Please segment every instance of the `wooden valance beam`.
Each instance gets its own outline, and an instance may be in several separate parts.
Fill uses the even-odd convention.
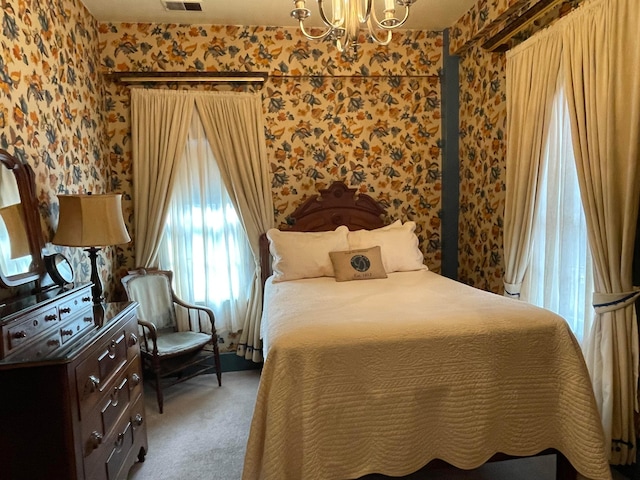
[[[563,2],[563,0],[541,0],[520,15],[513,21],[509,23],[502,29],[493,35],[489,36],[482,45],[483,48],[490,51],[504,51],[508,49],[508,41],[531,24],[548,13],[554,8]]]

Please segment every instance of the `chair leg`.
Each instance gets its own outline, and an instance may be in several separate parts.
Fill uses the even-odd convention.
[[[213,348],[213,351],[214,359],[216,363],[216,377],[218,377],[218,386],[221,387],[222,385],[222,370],[220,367],[220,353],[218,350],[218,345],[217,342]]]
[[[154,356],[153,363],[153,370],[155,377],[155,385],[157,401],[159,409],[159,413],[162,414],[163,412],[163,394],[161,384],[160,363],[158,358]]]
[[[214,358],[216,370],[216,374],[218,382],[218,386],[221,386],[221,367],[219,351],[217,339],[217,335],[216,337],[213,344],[214,352]]]

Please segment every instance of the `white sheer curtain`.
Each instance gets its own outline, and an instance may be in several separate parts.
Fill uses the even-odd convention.
[[[191,120],[183,159],[177,170],[173,193],[169,205],[167,220],[159,252],[160,267],[174,271],[174,287],[178,295],[187,301],[206,305],[215,311],[217,334],[240,331],[246,315],[253,275],[253,257],[246,234],[220,175],[217,163],[206,136],[198,113],[194,110]]]
[[[560,80],[552,109],[549,130],[545,149],[536,216],[534,220],[531,259],[522,284],[521,299],[556,312],[566,319],[581,345],[591,329],[593,313],[591,302],[593,291],[592,261],[588,245],[586,221],[581,201],[572,143],[570,122],[566,96]]]

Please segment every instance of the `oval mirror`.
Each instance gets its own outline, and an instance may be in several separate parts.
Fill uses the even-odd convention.
[[[35,191],[34,175],[29,165],[22,163],[5,151],[0,150],[0,222],[0,285],[7,287],[11,287],[38,280],[43,269],[41,254],[41,249],[43,244]]]

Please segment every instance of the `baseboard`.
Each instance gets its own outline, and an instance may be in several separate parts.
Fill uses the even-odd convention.
[[[226,352],[220,354],[220,360],[222,373],[223,372],[240,371],[258,369],[262,368],[263,363],[257,363],[246,359],[238,355],[234,352]]]

